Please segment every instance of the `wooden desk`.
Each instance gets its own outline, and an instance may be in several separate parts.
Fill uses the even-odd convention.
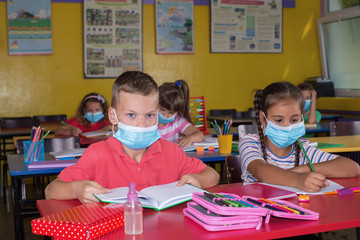
[[[339,136],[323,137],[319,137],[309,138],[308,140],[311,142],[325,143],[336,144],[345,144],[345,146],[336,147],[328,148],[322,148],[323,151],[332,153],[347,152],[359,152],[360,150],[360,135],[353,135],[349,136]]]
[[[330,133],[330,123],[328,122],[323,122],[316,124],[316,126],[308,125],[305,124],[305,129],[307,134],[310,133],[316,133],[314,134],[321,133],[326,133],[328,136]]]
[[[269,225],[264,223],[259,230],[253,229],[233,230],[229,231],[211,232],[207,231],[197,224],[183,215],[182,210],[186,207],[186,203],[163,210],[159,212],[149,209],[144,209],[144,230],[143,234],[135,236],[125,236],[123,228],[110,233],[101,239],[131,239],[133,240],[156,239],[160,240],[165,239],[264,239],[270,239],[288,237],[349,228],[360,227],[360,193],[355,193],[357,194],[344,196],[330,195],[311,195],[309,203],[301,203],[295,198],[287,199],[288,201],[299,205],[310,210],[318,212],[320,216],[319,220],[314,221],[298,220],[271,217]],[[63,201],[59,200],[37,200],[37,206],[42,216],[48,215],[68,208],[77,206],[81,204],[78,200]],[[241,186],[242,183],[220,185],[207,189],[212,192],[225,192],[243,195],[237,186]],[[349,179],[331,179],[346,187],[351,187],[360,186],[360,178],[353,178]]]

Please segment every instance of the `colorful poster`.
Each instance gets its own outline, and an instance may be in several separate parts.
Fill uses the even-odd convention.
[[[52,54],[52,39],[51,16],[51,0],[7,0],[8,28],[8,39],[9,55],[35,55]]]
[[[194,53],[194,41],[193,0],[156,0],[156,43],[157,47],[156,49],[158,54],[179,54]]]
[[[90,78],[111,78],[119,76],[122,72],[135,70],[142,71],[142,5],[141,0],[84,0],[84,69],[85,77]]]
[[[249,53],[253,52],[274,53],[282,53],[282,0],[211,0],[211,52],[226,52],[230,53],[243,52]]]

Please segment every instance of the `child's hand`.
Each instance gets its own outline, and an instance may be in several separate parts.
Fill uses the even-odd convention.
[[[325,176],[322,174],[321,173],[309,172],[310,173],[301,174],[298,182],[298,188],[307,192],[317,192],[326,187],[329,185],[328,181],[327,181]]]
[[[77,197],[82,203],[91,202],[99,202],[99,200],[92,195],[94,194],[101,194],[108,193],[111,191],[110,190],[103,187],[99,184],[97,182],[91,181],[79,181],[77,186],[76,187]]]
[[[312,103],[315,102],[316,102],[317,94],[316,90],[312,89],[314,90],[311,90],[311,99]]]
[[[182,136],[184,137],[180,138],[177,144],[178,144],[180,148],[183,148],[192,144],[191,137],[187,136]]]
[[[185,174],[187,175],[182,175],[184,176],[180,179],[178,184],[177,185],[177,186],[181,186],[187,183],[191,184],[197,187],[201,188],[201,186],[198,180],[195,176],[195,174]]]
[[[72,128],[71,131],[71,135],[74,136],[79,136],[80,133],[82,133],[81,129],[77,128]]]

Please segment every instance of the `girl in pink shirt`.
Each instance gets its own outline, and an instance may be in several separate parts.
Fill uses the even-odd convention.
[[[199,142],[203,141],[204,136],[202,132],[198,129],[192,125],[190,114],[189,97],[189,89],[187,83],[183,80],[178,80],[174,82],[167,82],[163,84],[159,87],[159,101],[158,128],[162,139],[165,139],[178,144],[181,147],[185,147],[195,142]]]

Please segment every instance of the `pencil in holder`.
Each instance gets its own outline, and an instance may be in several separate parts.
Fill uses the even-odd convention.
[[[227,134],[229,135],[218,135],[219,151],[222,154],[230,154],[232,150],[232,143],[233,135],[231,134]]]
[[[32,162],[39,161],[43,161],[45,160],[44,145],[44,140],[40,141],[34,141],[36,142],[29,141],[25,141],[23,142],[24,156],[24,160],[25,164],[28,164]]]

